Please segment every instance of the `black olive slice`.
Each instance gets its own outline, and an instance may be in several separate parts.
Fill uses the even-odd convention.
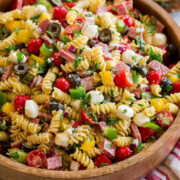
[[[104,42],[102,43],[107,43],[111,41],[112,39],[112,33],[110,29],[106,28],[106,29],[101,30],[98,37],[99,41]]]
[[[47,34],[51,36],[52,39],[52,36],[57,37],[61,32],[61,28],[60,24],[59,24],[55,22],[52,22],[54,23],[50,23],[47,27],[46,30]]]
[[[61,0],[50,0],[50,3],[54,6],[61,6],[62,4]]]
[[[168,44],[167,49],[168,56],[173,57],[178,56],[178,49],[176,45],[171,43],[172,44]]]
[[[81,79],[78,75],[74,74],[70,74],[66,77],[67,79],[70,83],[71,83],[72,87],[80,86],[81,84]]]
[[[50,111],[52,112],[53,111],[57,111],[61,110],[64,111],[64,108],[62,104],[57,102],[50,102],[49,107]]]
[[[92,39],[89,39],[88,42],[88,44],[91,48],[95,46],[96,45],[96,41]]]
[[[148,71],[146,67],[140,66],[138,68],[138,72],[144,77],[146,77],[148,73]]]
[[[14,66],[14,70],[17,75],[25,75],[28,71],[29,67],[27,63],[20,63]]]
[[[165,77],[162,81],[160,86],[161,86],[163,92],[170,92],[172,89],[172,84],[171,80],[170,80],[166,78]]]

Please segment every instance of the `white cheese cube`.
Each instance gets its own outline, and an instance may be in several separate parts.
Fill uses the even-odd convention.
[[[154,34],[153,38],[153,42],[155,46],[163,46],[167,44],[167,38],[165,34],[161,33],[158,33]]]
[[[150,122],[150,118],[149,117],[144,114],[146,113],[140,112],[142,113],[137,113],[133,119],[134,122],[137,126],[141,126],[140,127],[144,125],[144,123],[149,122]]]
[[[82,34],[86,36],[91,39],[95,37],[96,36],[98,32],[98,28],[97,25],[88,24],[84,26],[82,30]]]
[[[25,107],[25,115],[30,118],[34,118],[38,117],[39,109],[37,103],[33,100],[26,100]]]
[[[101,103],[104,99],[104,97],[100,91],[91,91],[87,93],[87,97],[89,94],[91,97],[90,104],[94,104]]]
[[[66,147],[69,145],[69,135],[66,133],[59,133],[57,134],[56,135],[55,140],[55,144],[59,146]]]
[[[70,169],[72,171],[78,171],[80,166],[81,165],[77,162],[72,160],[71,162]]]
[[[123,52],[122,57],[122,61],[126,63],[126,64],[130,64],[135,65],[137,64],[139,60],[139,56],[132,50],[127,50]]]

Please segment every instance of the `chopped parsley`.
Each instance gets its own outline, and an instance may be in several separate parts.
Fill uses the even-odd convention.
[[[138,106],[143,107],[145,105],[141,104],[138,104]]]
[[[46,31],[46,32],[48,35],[49,36],[52,38],[54,38],[54,36],[50,31]]]
[[[148,32],[150,33],[154,33],[155,29],[155,27],[153,25],[152,27],[150,23],[145,23],[145,24],[148,28]]]
[[[99,62],[95,62],[95,66],[97,70],[98,68],[99,70],[100,64]]]
[[[84,46],[82,49],[81,47],[79,54],[82,54],[85,48]]]
[[[0,93],[0,113],[3,105],[6,101],[6,99],[4,94],[1,90]]]
[[[16,54],[17,60],[19,63],[24,59],[24,56],[21,52],[17,52]]]
[[[123,114],[126,114],[127,113],[127,109],[124,109],[123,112]]]
[[[91,111],[87,111],[87,114],[92,116],[95,120],[97,123],[98,121],[98,119],[95,113]]]
[[[100,165],[100,167],[108,166],[110,164],[102,162]]]
[[[15,29],[14,27],[14,30],[16,34],[17,36],[20,31],[20,29],[16,27]]]
[[[76,29],[77,30],[72,31],[73,35],[77,37],[81,35],[81,34],[80,30]]]
[[[74,62],[74,66],[76,69],[81,62],[82,61],[86,60],[84,58],[77,55],[74,57],[76,57]]]
[[[136,36],[135,41],[136,39],[136,43],[140,46],[141,50],[144,50],[144,48],[146,44],[140,37]]]
[[[163,61],[163,59],[160,53],[158,51],[157,54],[154,52],[152,48],[150,48],[149,54],[152,59],[152,60],[156,60],[160,62],[161,64]]]
[[[17,47],[13,45],[10,46],[10,47],[3,50],[5,52],[10,52],[12,50],[17,50]]]
[[[66,44],[69,42],[70,42],[70,41],[69,37],[65,36],[62,37],[62,41],[65,45]]]
[[[3,40],[9,36],[10,34],[9,30],[4,26],[6,25],[2,25],[0,28],[0,40]]]
[[[106,120],[107,125],[113,125],[119,122],[120,120],[120,119],[113,117],[108,117]]]
[[[114,90],[112,89],[110,89],[110,92],[111,96],[114,96]]]
[[[140,83],[139,82],[140,73],[139,75],[139,73],[133,70],[131,70],[133,82],[136,84]]]
[[[180,73],[178,73],[177,76],[180,80]]]
[[[0,121],[0,129],[2,130],[6,130],[7,128],[7,126],[2,122],[4,121]]]
[[[85,16],[88,17],[92,17],[94,15],[90,12],[88,13],[86,13]]]

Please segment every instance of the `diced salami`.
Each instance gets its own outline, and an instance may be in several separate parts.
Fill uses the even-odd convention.
[[[134,27],[130,27],[128,32],[127,35],[129,37],[132,39],[135,39],[136,35],[137,37],[136,29]]]
[[[12,148],[21,148],[22,142],[22,140],[17,140],[19,141],[12,142],[11,145]]]
[[[162,64],[156,60],[154,60],[148,64],[149,65],[147,66],[153,70],[161,72],[161,73],[164,77],[169,71],[169,68]]]
[[[102,144],[101,151],[102,149],[102,153],[103,153],[107,156],[112,159],[115,157],[115,153],[116,149],[114,145],[109,141],[106,139],[105,139]]]
[[[11,73],[13,69],[13,64],[9,65],[6,67],[6,70],[1,79],[4,81],[4,80],[8,79],[8,78]]]
[[[41,88],[42,87],[43,77],[39,75],[38,75],[37,79],[36,84],[35,86],[39,88]]]
[[[139,18],[140,12],[138,9],[134,9],[132,13],[135,17],[137,20]]]
[[[50,125],[46,123],[43,123],[42,125],[42,129],[45,131],[47,131],[48,130]]]
[[[75,55],[69,52],[62,49],[60,51],[60,56],[64,59],[70,62],[73,62],[75,59]]]
[[[47,169],[50,170],[57,170],[61,168],[62,166],[62,160],[61,156],[55,156],[53,157],[47,158]]]
[[[38,116],[41,117],[46,118],[50,120],[52,119],[52,115],[45,113],[39,112]]]
[[[98,7],[97,10],[96,14],[98,15],[98,14],[102,13],[107,12],[107,8],[105,7]]]
[[[45,35],[41,38],[45,41],[45,43],[51,46],[52,45],[57,42],[57,39],[54,39],[50,38],[47,34],[43,34]]]
[[[131,128],[133,132],[133,136],[137,139],[138,139],[139,142],[141,142],[141,135],[137,126],[135,123],[131,123]]]
[[[105,127],[106,129],[107,125],[105,121],[102,121],[98,123],[99,126],[102,131],[104,130]]]
[[[164,25],[158,20],[157,19],[157,24],[155,28],[156,31],[160,33],[163,32],[163,31],[165,27],[165,25]]]
[[[77,74],[79,77],[84,78],[89,77],[89,75],[85,72],[87,71],[78,71]]]
[[[33,118],[29,121],[35,124],[39,124],[40,120],[39,118]]]
[[[125,70],[130,71],[130,67],[123,62],[121,60],[113,69],[113,75],[115,75],[121,71],[125,69]]]
[[[127,10],[125,2],[120,2],[122,3],[115,4],[115,7],[117,11],[118,15],[128,15],[128,10]]]
[[[46,32],[46,29],[47,27],[50,23],[50,19],[47,18],[45,19],[38,23],[40,24],[38,24],[39,28],[43,31],[41,32]]]
[[[134,94],[136,98],[140,99],[141,97],[141,91],[142,91],[140,87],[138,87],[132,91],[130,92]]]
[[[81,85],[86,87],[84,88],[88,91],[92,89],[93,89],[93,82],[92,77],[88,77],[81,80]]]

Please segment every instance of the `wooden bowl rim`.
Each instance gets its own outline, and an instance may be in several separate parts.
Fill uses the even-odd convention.
[[[180,136],[180,131],[179,127],[180,121],[180,111],[173,124],[155,143],[145,150],[131,157],[126,160],[107,166],[100,168],[92,170],[74,171],[58,171],[42,169],[35,168],[27,166],[12,160],[2,155],[0,155],[0,165],[4,166],[5,167],[10,168],[21,173],[37,176],[42,177],[52,178],[57,179],[55,178],[73,179],[90,178],[94,177],[107,175],[113,173],[115,173],[119,171],[135,165],[141,162],[149,157],[164,146],[166,142],[170,141],[173,137],[178,136]],[[146,0],[147,1],[145,3],[149,6],[154,8],[160,12],[165,17],[169,24],[173,29],[173,33],[177,35],[175,36],[178,37],[178,43],[180,46],[180,38],[178,35],[178,32],[175,31],[175,29],[180,29],[168,13],[158,5],[152,1],[150,0]],[[174,129],[174,134],[169,134],[169,131],[173,131]],[[138,1],[144,1],[142,0],[135,0]]]

